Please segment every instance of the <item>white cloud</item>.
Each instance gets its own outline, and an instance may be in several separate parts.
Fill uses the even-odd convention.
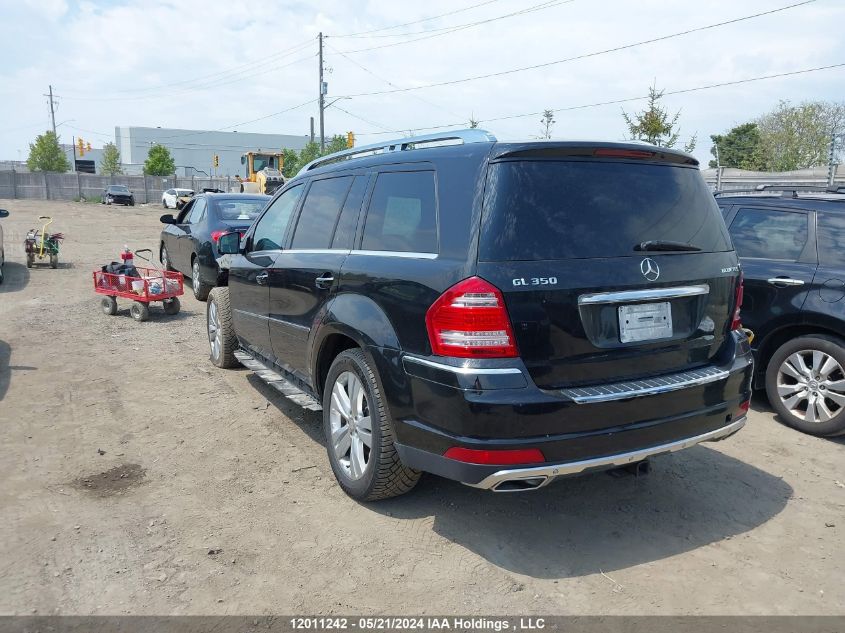
[[[402,45],[343,55],[336,53],[392,43],[404,38],[374,37],[344,38],[342,34],[376,29],[454,10],[457,6],[449,0],[412,3],[375,0],[286,1],[263,12],[220,0],[153,0],[114,3],[34,1],[25,6],[11,5],[0,25],[0,158],[13,158],[47,122],[45,91],[51,82],[60,98],[58,121],[74,119],[60,131],[90,137],[96,146],[109,139],[116,124],[214,129],[262,117],[317,97],[316,33],[325,32],[330,97],[435,83],[589,53],[771,9],[770,0],[667,3],[662,0],[582,0]],[[669,91],[830,64],[845,62],[845,44],[839,34],[845,11],[841,3],[822,1],[760,18],[621,51],[499,77],[410,92],[356,98],[339,102],[338,107],[378,124],[373,126],[332,107],[326,112],[327,132],[354,130],[361,143],[384,137],[373,132],[467,122],[472,115],[481,120],[553,108],[564,108],[643,95],[652,81]],[[842,99],[844,69],[665,97],[668,108],[681,111],[682,135],[699,134],[698,158],[708,159],[708,136],[768,111],[780,99]],[[619,104],[558,112],[555,135],[617,139],[625,134]],[[373,35],[422,31],[487,19],[536,5],[539,0],[499,1],[447,17]],[[243,126],[241,130],[305,134],[316,108],[312,105]],[[484,124],[501,138],[527,137],[539,133],[539,115]],[[639,103],[625,103],[625,110],[637,110]],[[301,43],[301,50],[283,52]],[[458,7],[478,3],[465,0]]]

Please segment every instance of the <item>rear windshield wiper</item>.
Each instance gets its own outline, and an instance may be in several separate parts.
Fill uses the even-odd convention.
[[[639,243],[634,246],[634,251],[701,251],[701,248],[688,243],[662,240],[651,240]]]

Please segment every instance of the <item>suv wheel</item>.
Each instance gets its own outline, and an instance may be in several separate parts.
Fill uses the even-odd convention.
[[[385,499],[403,494],[411,490],[419,480],[420,472],[403,466],[395,449],[392,425],[377,382],[375,372],[360,349],[350,349],[339,354],[332,364],[325,384],[323,400],[323,422],[328,457],[335,476],[342,489],[353,498],[366,501]]]
[[[836,435],[845,432],[845,349],[841,340],[831,337],[818,335],[797,338],[782,345],[770,359],[766,373],[766,388],[769,400],[775,410],[788,425],[807,433],[820,436]]]
[[[215,287],[209,294],[207,306],[207,330],[211,352],[210,357],[213,364],[221,368],[231,368],[237,366],[238,362],[234,355],[237,348],[237,339],[233,326],[228,287]]]

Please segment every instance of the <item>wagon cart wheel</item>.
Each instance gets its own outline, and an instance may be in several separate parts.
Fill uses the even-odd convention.
[[[133,319],[139,322],[147,321],[149,317],[149,307],[147,303],[138,301],[134,301],[130,308],[130,313]]]
[[[163,307],[165,314],[170,315],[175,315],[179,313],[180,309],[180,300],[176,297],[168,299],[163,300]]]
[[[112,316],[116,315],[118,309],[117,304],[115,297],[111,296],[104,296],[101,301],[101,306],[103,313],[107,315]]]
[[[51,254],[50,257],[50,264],[51,268],[56,269],[58,268],[58,254]]]
[[[34,263],[34,254],[32,253],[27,253],[26,260],[26,264],[27,268],[32,268]]]

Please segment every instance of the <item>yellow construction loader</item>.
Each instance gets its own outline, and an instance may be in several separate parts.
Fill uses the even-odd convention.
[[[283,162],[283,154],[279,152],[254,152],[250,151],[242,155],[241,164],[245,166],[245,178],[240,179],[238,189],[244,192],[272,194],[277,188],[284,184],[285,180],[282,174]]]

